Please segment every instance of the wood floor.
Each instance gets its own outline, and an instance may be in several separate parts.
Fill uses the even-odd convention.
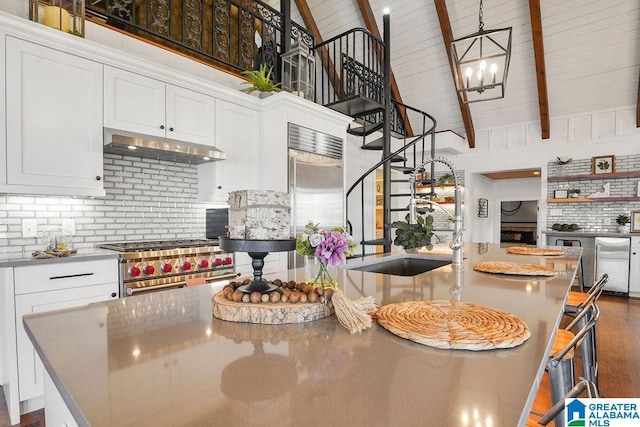
[[[597,325],[599,376],[600,393],[602,397],[640,397],[640,332],[640,299],[631,299],[604,295],[597,301],[602,313]],[[20,427],[44,427],[44,410],[40,410],[21,416]],[[543,384],[533,409],[543,413],[550,407],[550,398],[543,380]],[[9,427],[9,420],[3,393],[0,392],[0,427]]]

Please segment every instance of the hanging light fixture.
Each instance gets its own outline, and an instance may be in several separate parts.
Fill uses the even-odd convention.
[[[469,103],[503,98],[505,89],[511,52],[511,37],[512,27],[493,30],[485,30],[483,19],[483,0],[480,0],[479,15],[479,27],[478,32],[469,35],[452,41],[450,47],[452,56],[455,62],[455,79],[457,91],[463,103]]]

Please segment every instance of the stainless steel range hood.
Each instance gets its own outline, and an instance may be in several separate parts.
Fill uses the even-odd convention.
[[[175,140],[141,135],[109,129],[105,129],[104,134],[104,152],[108,153],[156,159],[184,163],[199,164],[226,159],[226,153],[214,147]]]

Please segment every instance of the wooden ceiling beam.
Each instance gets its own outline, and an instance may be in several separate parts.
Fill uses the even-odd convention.
[[[453,36],[447,8],[446,5],[445,0],[434,0],[435,5],[443,38],[446,53],[449,61],[451,74],[454,81],[454,87],[457,87],[455,80],[456,72],[455,67],[455,62],[452,56],[449,48],[450,44],[453,40]],[[475,148],[475,132],[473,122],[468,104],[464,102],[459,93],[456,90],[456,94],[459,104],[459,106],[465,129],[468,144],[470,148]]]
[[[312,15],[306,0],[295,0],[296,5],[306,27],[310,31],[311,31],[314,37],[316,46],[324,41],[321,35],[315,20]],[[322,63],[331,83],[336,91],[340,93],[342,89],[341,83],[333,63],[326,48],[323,47],[318,53]]]
[[[357,0],[358,5],[367,30],[382,41],[382,37],[379,31],[369,0]],[[393,71],[390,72],[391,90],[392,98],[401,103],[403,102],[395,77]],[[407,132],[407,136],[414,136],[412,128],[407,116],[405,108],[399,108],[398,111],[405,126]],[[377,58],[382,58],[382,52],[379,45],[376,45],[376,52]]]
[[[546,73],[543,39],[540,0],[529,0],[530,15],[534,53],[538,94],[541,131],[541,135],[542,139],[550,139],[550,124],[548,98],[547,90]]]

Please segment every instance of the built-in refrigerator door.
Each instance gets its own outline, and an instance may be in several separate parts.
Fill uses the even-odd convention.
[[[617,292],[628,294],[629,290],[630,238],[621,238],[595,237],[596,255],[596,278],[605,273],[609,275],[609,279],[604,288],[605,291]]]
[[[336,227],[344,227],[344,192],[342,162],[335,159],[315,157],[308,161],[306,156],[294,150],[290,150],[289,177],[289,190],[292,200],[291,216],[294,236],[298,236],[303,233],[306,224],[310,222],[320,225],[321,229],[327,230]],[[304,260],[299,256],[294,257],[295,253],[291,252],[289,268],[299,268],[304,266]]]

